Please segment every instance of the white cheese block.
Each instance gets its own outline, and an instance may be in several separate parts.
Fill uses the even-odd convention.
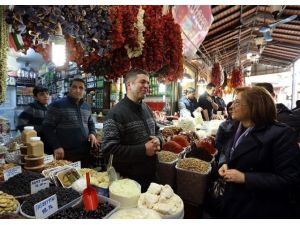
[[[138,200],[141,194],[141,187],[136,181],[129,179],[121,179],[123,180],[118,180],[113,182],[109,187],[109,194],[110,198],[117,201],[121,203],[120,207],[123,208],[127,208],[136,207],[137,205]]]

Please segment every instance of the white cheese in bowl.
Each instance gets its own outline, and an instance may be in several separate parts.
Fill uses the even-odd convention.
[[[117,201],[121,203],[121,208],[127,208],[136,207],[137,205],[138,200],[141,194],[141,187],[136,181],[129,179],[121,179],[123,180],[118,180],[113,182],[109,187],[109,194],[110,198]]]

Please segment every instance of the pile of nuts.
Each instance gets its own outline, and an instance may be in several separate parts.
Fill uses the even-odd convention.
[[[16,166],[17,165],[13,163],[10,163],[6,164],[0,164],[0,181],[3,181],[4,180],[4,176],[3,171]]]
[[[176,160],[178,156],[178,155],[172,152],[168,151],[161,151],[157,153],[158,157],[158,160],[161,162],[172,162]]]
[[[207,162],[203,161],[199,159],[193,158],[186,158],[184,159],[180,159],[177,163],[177,167],[183,169],[196,172],[203,174],[206,174],[208,171],[210,167],[210,164]]]
[[[13,196],[8,194],[1,191],[0,192],[0,214],[8,213],[12,213],[16,211],[18,206],[18,202]]]
[[[73,163],[67,160],[55,160],[51,162],[47,164],[46,163],[44,170],[52,168],[59,166],[62,166],[67,165],[71,163]]]

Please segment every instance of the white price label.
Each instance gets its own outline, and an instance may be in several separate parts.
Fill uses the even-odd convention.
[[[57,197],[56,194],[53,195],[39,202],[34,205],[34,210],[36,218],[41,219],[49,217],[51,215],[57,211],[58,209]]]
[[[49,180],[46,178],[43,178],[39,179],[31,181],[31,194],[33,194],[43,189],[45,189],[49,187]]]
[[[82,169],[81,168],[81,161],[76,161],[78,162],[75,162],[68,165],[71,166],[78,170]]]
[[[6,181],[10,178],[20,173],[22,173],[22,169],[21,166],[17,166],[12,168],[11,168],[3,171],[4,177],[4,181]]]
[[[54,156],[52,155],[45,155],[44,158],[44,164],[50,163],[50,162],[54,161]]]
[[[5,159],[3,158],[4,159],[0,159],[0,164],[5,164]]]

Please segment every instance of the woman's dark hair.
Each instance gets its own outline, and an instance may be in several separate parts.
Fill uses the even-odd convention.
[[[240,87],[235,89],[236,93],[241,93],[242,98],[244,99],[249,109],[249,113],[250,119],[256,126],[262,126],[272,124],[277,118],[276,108],[274,100],[271,95],[265,88],[261,87],[253,86],[255,87]]]

